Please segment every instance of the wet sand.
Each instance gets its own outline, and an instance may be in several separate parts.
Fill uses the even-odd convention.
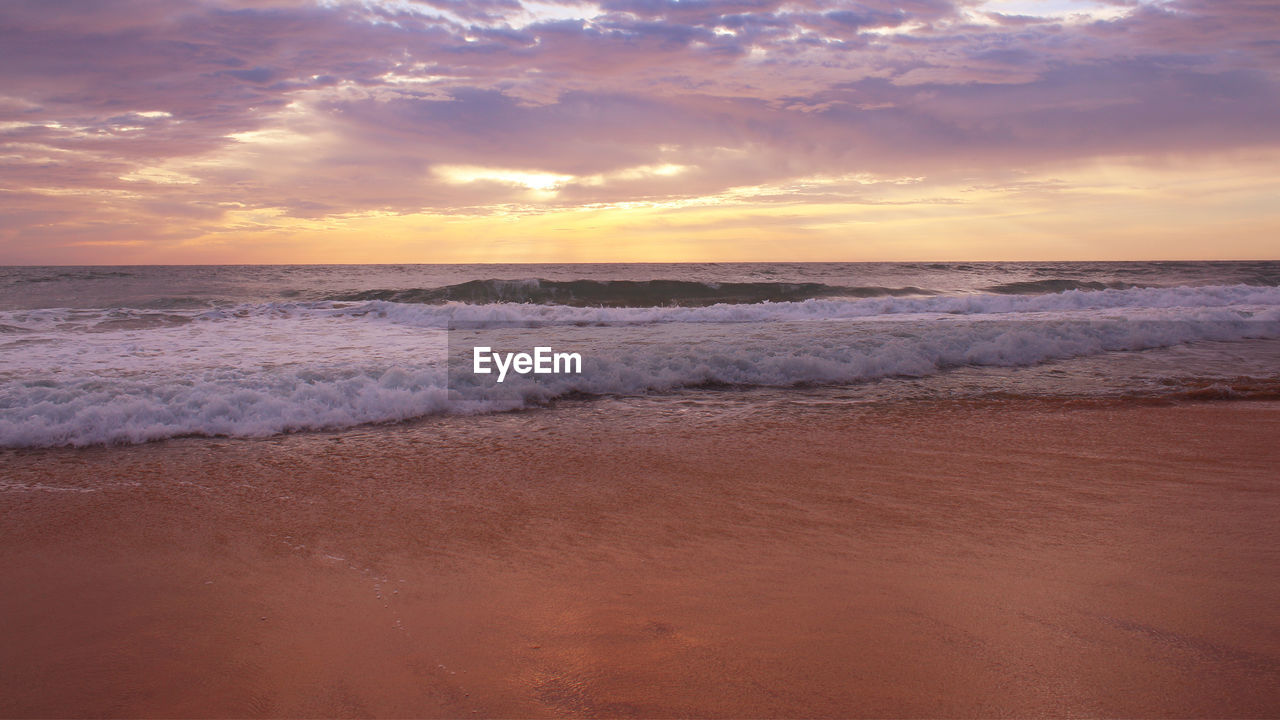
[[[1074,407],[1025,402],[856,411],[817,407],[774,414],[654,417],[601,401],[543,411],[257,440],[186,439],[133,447],[0,453],[0,620],[0,714],[6,716],[823,717],[1277,717],[1280,707],[1280,402]]]

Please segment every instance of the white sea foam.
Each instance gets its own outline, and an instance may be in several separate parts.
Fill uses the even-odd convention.
[[[1050,360],[1181,345],[1201,341],[1280,337],[1280,287],[1222,286],[1214,287],[1072,291],[1051,295],[970,295],[832,300],[682,308],[588,308],[540,305],[417,305],[378,301],[346,303],[272,303],[219,309],[165,311],[44,309],[0,313],[0,447],[140,442],[183,435],[265,436],[283,432],[402,420],[437,413],[471,413],[528,407],[569,393],[632,394],[710,384],[765,386],[859,382],[894,376],[927,377],[961,366],[1029,367]],[[580,375],[546,378],[509,378],[502,386],[455,374],[451,387],[445,365],[446,325],[466,327],[451,334],[455,342],[479,337],[484,345],[523,347],[546,345],[582,352],[585,367]]]

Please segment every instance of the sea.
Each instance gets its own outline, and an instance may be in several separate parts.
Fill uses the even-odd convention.
[[[252,438],[521,411],[551,419],[564,404],[595,403],[605,415],[615,405],[653,414],[696,412],[710,420],[732,411],[783,412],[789,407],[894,408],[1026,398],[1060,402],[1178,402],[1280,398],[1280,262],[791,263],[0,267],[0,448],[137,444],[184,436]],[[517,353],[540,347],[581,355],[579,373],[478,375],[472,362],[476,346]]]

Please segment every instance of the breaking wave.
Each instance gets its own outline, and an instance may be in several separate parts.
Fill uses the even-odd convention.
[[[892,377],[928,378],[962,367],[1022,368],[1057,360],[1186,345],[1203,341],[1280,340],[1280,287],[1234,286],[1073,290],[1049,295],[989,294],[901,297],[833,298],[667,307],[611,307],[489,302],[404,303],[383,299],[263,304],[185,311],[46,309],[1,312],[0,347],[15,347],[0,373],[0,446],[15,447],[132,443],[188,435],[247,437],[405,420],[429,415],[492,412],[538,406],[566,396],[628,395],[716,385],[781,387],[869,382]],[[583,373],[538,380],[517,376],[500,385],[475,377],[450,380],[445,354],[458,332],[528,350],[535,344],[582,352]],[[1212,382],[1164,388],[1189,398],[1266,397],[1275,390],[1271,382],[1216,385]]]

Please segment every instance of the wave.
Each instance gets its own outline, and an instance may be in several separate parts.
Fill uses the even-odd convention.
[[[1161,395],[1162,399],[1181,400],[1280,400],[1280,376],[1268,377],[1255,377],[1245,376],[1230,378],[1176,378],[1167,380],[1161,383],[1169,389]]]
[[[341,428],[364,424],[402,420],[448,411],[463,412],[468,406],[450,406],[443,376],[435,371],[411,375],[394,368],[379,375],[307,371],[231,375],[212,379],[172,378],[165,380],[138,380],[129,378],[91,379],[58,383],[35,383],[7,390],[6,407],[0,407],[0,447],[88,446],[98,444],[130,444],[183,436],[265,437],[285,432]],[[515,409],[493,405],[485,410]]]
[[[1085,291],[1120,290],[1140,287],[1144,286],[1119,281],[1107,282],[1087,281],[1064,278],[1052,278],[1052,279],[1003,283],[982,288],[983,292],[1014,295],[1037,295],[1051,293],[1059,293],[1072,290]]]
[[[684,307],[588,307],[526,303],[403,303],[383,300],[270,303],[162,313],[140,309],[47,309],[0,312],[0,328],[10,352],[0,370],[0,446],[15,447],[132,443],[189,435],[250,437],[405,420],[431,415],[502,411],[537,406],[565,397],[638,394],[704,386],[782,387],[870,382],[890,377],[933,377],[961,367],[1020,368],[1057,360],[1216,341],[1280,340],[1280,287],[1226,286],[1076,290],[1041,295],[993,294],[903,297],[831,298]],[[583,352],[583,373],[547,379],[514,378],[500,386],[470,378],[450,378],[444,358],[449,341],[478,336],[518,344],[510,349],[546,345]],[[1270,396],[1273,386],[1212,382],[1164,389],[1191,399]]]
[[[557,281],[542,279],[507,280],[486,279],[433,288],[405,289],[375,289],[337,295],[329,299],[340,301],[382,301],[416,304],[440,304],[455,302],[484,305],[500,303],[560,305],[575,307],[621,307],[708,306],[718,304],[745,304],[789,302],[830,297],[859,298],[889,296],[930,295],[934,292],[917,287],[837,286],[815,283],[755,282],[703,282],[676,280],[585,280]]]
[[[364,319],[334,316],[330,332],[288,335],[289,320],[264,329],[264,337],[277,337],[275,346],[236,346],[259,318],[242,318],[212,338],[205,327],[197,337],[226,357],[289,355],[289,363],[246,362],[210,369],[207,363],[154,367],[163,354],[150,345],[131,348],[137,358],[102,371],[116,345],[103,338],[101,354],[60,368],[56,373],[35,373],[0,384],[0,446],[15,447],[133,443],[182,436],[262,437],[282,433],[408,420],[436,414],[469,414],[537,407],[561,398],[658,393],[696,387],[784,387],[855,384],[896,377],[929,378],[960,368],[1025,368],[1051,361],[1215,341],[1280,338],[1280,308],[1254,312],[1228,308],[1201,308],[1123,317],[905,319],[897,321],[780,324],[743,333],[732,327],[666,326],[570,327],[550,336],[520,328],[506,335],[481,333],[485,345],[532,340],[583,351],[582,373],[544,378],[513,376],[499,386],[492,377],[450,372],[440,352],[434,356],[411,343],[377,358],[363,350],[335,355],[326,349]],[[1243,384],[1226,388],[1176,387],[1191,400],[1245,393]],[[191,324],[147,332],[195,332]],[[467,344],[454,348],[465,369]],[[83,342],[61,352],[83,354]]]
[[[9,282],[16,284],[51,283],[70,281],[93,280],[115,280],[134,277],[135,273],[119,270],[114,270],[97,267],[53,269],[34,268],[38,272],[44,272],[44,274],[33,274],[10,278]]]
[[[651,324],[728,324],[839,320],[909,315],[949,316],[1057,314],[1112,310],[1123,313],[1136,310],[1241,307],[1271,308],[1280,305],[1280,287],[1237,285],[1191,287],[1111,289],[1100,291],[1073,290],[1045,295],[970,294],[902,297],[837,298],[746,304],[721,303],[703,306],[623,307],[583,306],[524,303],[463,303],[422,304],[379,300],[272,302],[185,310],[177,309],[162,313],[142,308],[45,308],[29,310],[0,311],[0,333],[57,332],[91,332],[172,327],[192,321],[199,325],[247,320],[299,320],[307,318],[349,318],[422,328],[548,327],[561,325],[592,326]]]
[[[880,297],[857,299],[812,299],[795,302],[767,302],[747,305],[722,304],[700,307],[584,307],[506,303],[483,305],[456,303],[441,305],[422,305],[375,301],[347,306],[329,306],[315,311],[376,317],[403,324],[422,327],[464,326],[471,328],[520,326],[660,324],[677,323],[718,324],[834,320],[910,315],[1005,315],[1023,313],[1071,313],[1084,311],[1117,310],[1280,306],[1280,288],[1241,285],[1089,291],[1074,290],[1046,295],[1012,295],[978,294],[920,297]],[[272,305],[272,312],[282,312],[282,306]]]
[[[1042,295],[976,294],[894,297],[832,298],[746,304],[722,303],[702,306],[616,307],[500,302],[478,304],[452,301],[439,304],[407,303],[380,299],[302,302],[274,302],[185,310],[175,309],[165,313],[139,308],[81,309],[69,308],[0,311],[0,333],[24,333],[33,331],[86,332],[180,325],[188,319],[201,324],[256,319],[352,318],[423,328],[545,327],[563,325],[705,324],[756,323],[834,320],[910,315],[953,316],[1075,313],[1089,311],[1158,309],[1280,306],[1280,287],[1247,285],[1112,289],[1097,291],[1074,290]]]

